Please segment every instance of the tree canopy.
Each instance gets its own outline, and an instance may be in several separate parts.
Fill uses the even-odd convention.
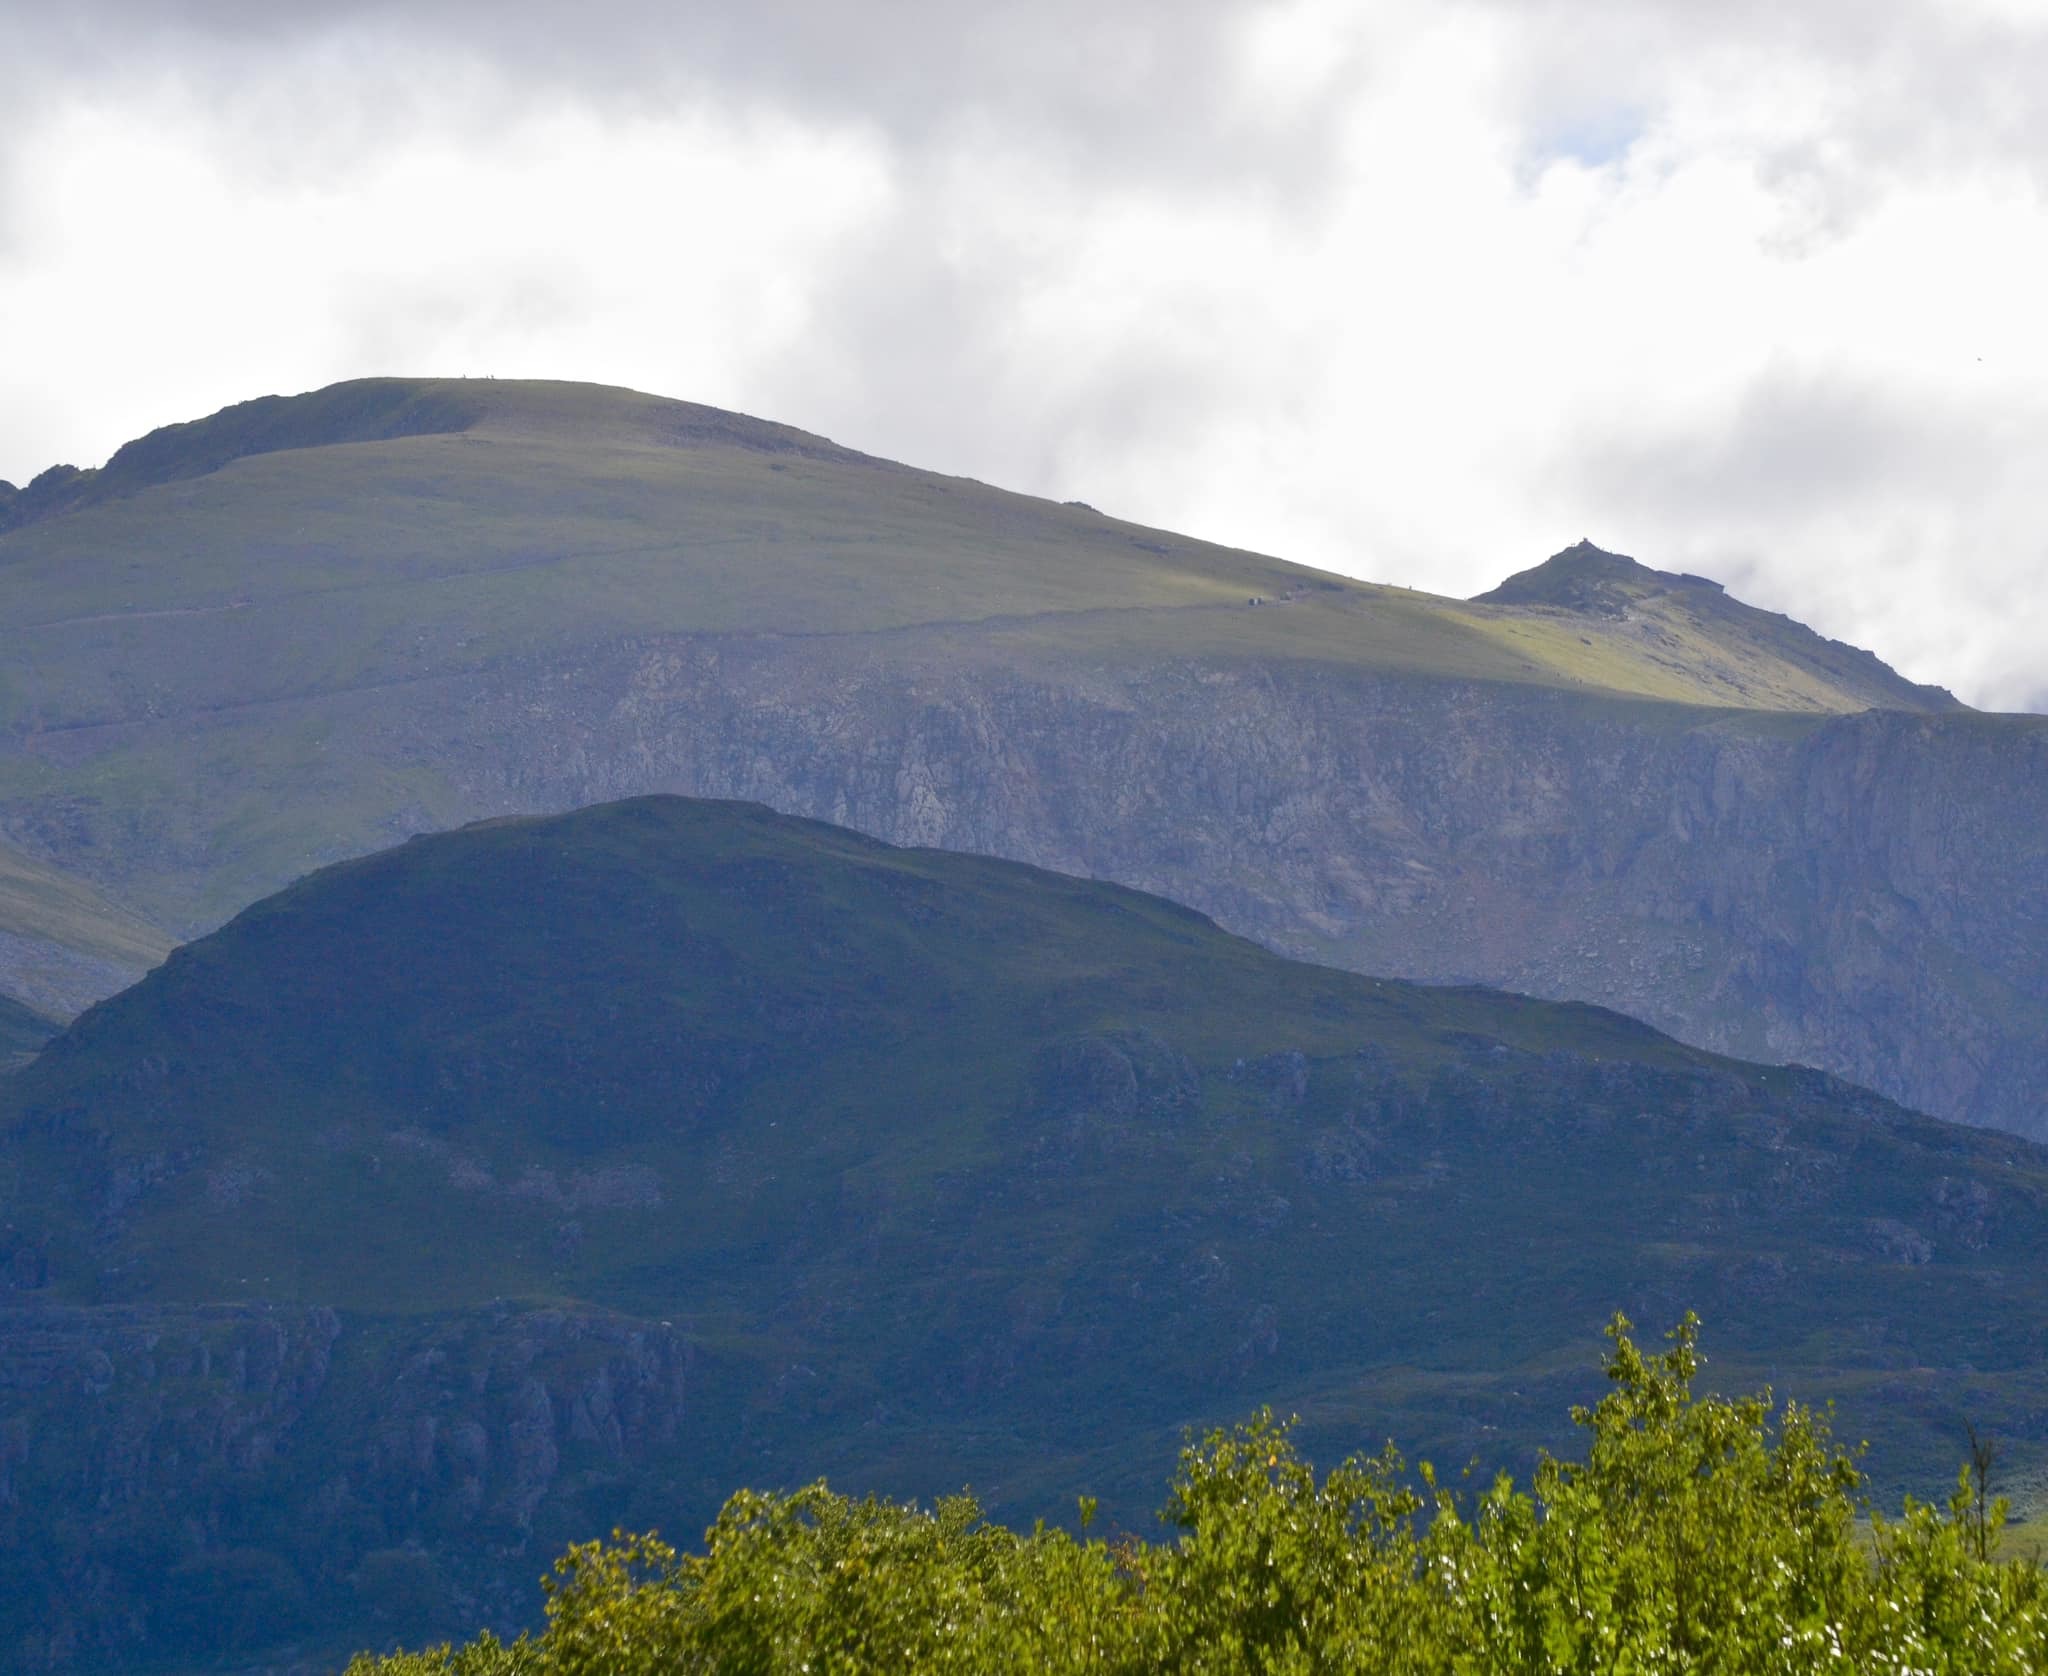
[[[1858,1526],[1859,1465],[1832,1437],[1827,1415],[1771,1396],[1695,1396],[1698,1322],[1688,1315],[1660,1353],[1645,1353],[1620,1315],[1609,1326],[1608,1394],[1572,1416],[1588,1437],[1583,1459],[1543,1458],[1526,1489],[1503,1476],[1481,1490],[1461,1490],[1389,1449],[1317,1474],[1270,1411],[1186,1445],[1163,1512],[1161,1540],[1094,1534],[1092,1502],[1081,1497],[1077,1533],[1042,1525],[1024,1534],[987,1522],[967,1494],[925,1507],[837,1495],[821,1482],[788,1494],[734,1494],[695,1554],[624,1532],[570,1549],[547,1582],[547,1623],[540,1635],[356,1660],[348,1676],[638,1676],[638,1672],[837,1673],[932,1671],[1387,1673],[1391,1676],[1678,1671],[1770,1676],[1836,1671],[2015,1676],[2048,1668],[2048,1577],[2037,1563],[1998,1556],[2005,1504],[1985,1494],[1982,1454],[1964,1468],[1946,1509],[1908,1499],[1899,1518]]]

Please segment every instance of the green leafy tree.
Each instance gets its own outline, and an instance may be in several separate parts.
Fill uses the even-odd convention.
[[[1896,1524],[1878,1520],[1868,1547],[1856,1539],[1857,1464],[1833,1443],[1826,1415],[1762,1395],[1697,1398],[1698,1321],[1687,1315],[1661,1353],[1645,1354],[1620,1316],[1609,1326],[1608,1394],[1572,1415],[1588,1438],[1583,1460],[1542,1459],[1526,1491],[1506,1477],[1464,1502],[1423,1463],[1411,1474],[1393,1449],[1316,1474],[1270,1411],[1184,1448],[1163,1515],[1172,1533],[1159,1543],[1091,1539],[1092,1503],[1083,1497],[1080,1536],[1042,1525],[1023,1535],[989,1524],[968,1495],[930,1508],[837,1496],[821,1483],[787,1495],[738,1492],[693,1555],[636,1534],[575,1546],[555,1564],[540,1636],[356,1661],[350,1676],[627,1676],[712,1671],[740,1676],[990,1671],[1381,1676],[1818,1676],[1818,1672],[2029,1676],[2048,1668],[2048,1579],[2037,1564],[1998,1557],[2004,1502],[1988,1495],[1989,1453],[1976,1446],[1946,1512],[1909,1500]]]

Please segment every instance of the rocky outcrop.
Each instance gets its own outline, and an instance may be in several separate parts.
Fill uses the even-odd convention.
[[[1918,712],[1957,712],[1964,708],[1946,688],[1909,682],[1868,650],[1824,637],[1784,615],[1760,610],[1728,596],[1720,583],[1698,575],[1662,572],[1584,540],[1476,597],[1473,603],[1532,608],[1534,614],[1574,633],[1591,625],[1640,639],[1674,661],[1717,662],[1709,647],[1770,648],[1780,692],[1788,678],[1795,690],[1802,676],[1816,684],[1815,689],[1852,700],[1848,708],[1894,709]],[[1750,683],[1743,673],[1724,668],[1731,700]],[[1758,704],[1760,694],[1740,701]]]
[[[672,1327],[591,1311],[492,1310],[400,1322],[343,1318],[323,1307],[214,1305],[0,1308],[0,1595],[26,1614],[7,1623],[6,1668],[29,1672],[224,1658],[241,1646],[269,1646],[342,1613],[367,1637],[397,1638],[453,1622],[523,1622],[532,1612],[530,1580],[558,1544],[582,1534],[581,1507],[594,1486],[617,1485],[653,1455],[673,1451],[684,1428],[689,1346]]]
[[[475,405],[428,384],[398,379],[364,379],[298,398],[268,396],[237,404],[201,420],[165,426],[122,445],[102,468],[83,470],[71,465],[52,466],[19,490],[0,483],[0,532],[163,484],[198,478],[249,456],[292,449],[462,431],[476,419]]]

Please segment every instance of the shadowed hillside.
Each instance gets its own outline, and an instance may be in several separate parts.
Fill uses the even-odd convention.
[[[1658,1320],[1696,1306],[1716,1330],[1716,1380],[1840,1398],[1845,1431],[1880,1441],[1890,1493],[1947,1479],[1964,1415],[2008,1438],[2015,1470],[2034,1461],[2048,1267],[2048,1156],[2026,1142],[1922,1119],[1817,1073],[1718,1060],[1608,1012],[1482,991],[1419,988],[1284,961],[1167,901],[994,860],[903,849],[745,805],[645,798],[546,820],[498,820],[337,866],[258,904],[81,1019],[0,1089],[0,1186],[9,1207],[0,1374],[23,1424],[0,1509],[0,1588],[94,1668],[141,1652],[226,1660],[281,1635],[454,1633],[530,1611],[534,1555],[622,1522],[689,1532],[737,1482],[932,1493],[970,1482],[1006,1516],[1063,1511],[1077,1486],[1140,1518],[1183,1425],[1274,1402],[1326,1456],[1395,1435],[1441,1459],[1519,1462],[1597,1382],[1585,1346],[1613,1307]]]

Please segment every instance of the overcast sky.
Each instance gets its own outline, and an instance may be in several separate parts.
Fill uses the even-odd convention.
[[[999,7],[974,0],[293,0],[0,0],[0,476],[20,483],[55,461],[95,465],[129,436],[251,396],[373,373],[525,374],[619,383],[786,420],[861,448],[1379,580],[1467,595],[1583,536],[1665,568],[1699,571],[1988,707],[2048,709],[2048,0],[1043,0]]]

